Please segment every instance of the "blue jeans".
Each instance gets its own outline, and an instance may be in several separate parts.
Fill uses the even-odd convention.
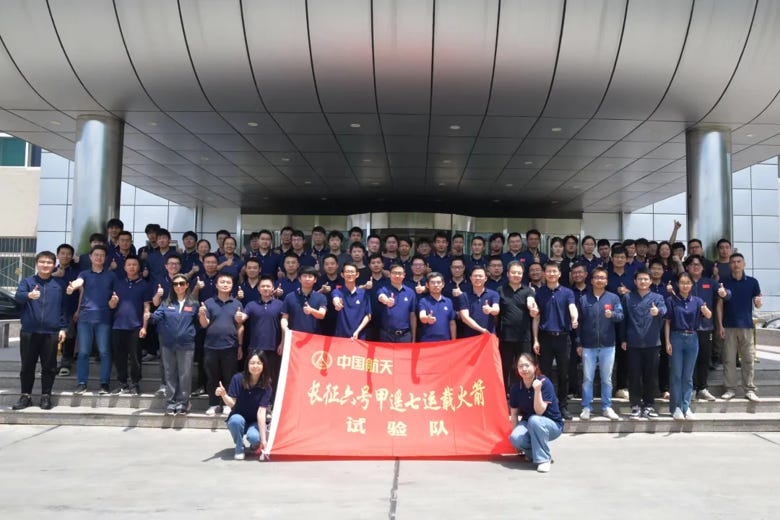
[[[593,382],[597,365],[600,371],[602,410],[612,407],[612,372],[615,356],[615,347],[582,348],[583,377],[582,392],[582,408],[586,408],[590,409],[593,397]]]
[[[251,448],[255,448],[259,446],[261,439],[257,421],[247,424],[246,419],[241,415],[237,413],[230,416],[227,422],[227,426],[233,438],[236,447],[236,451],[243,451],[244,446],[243,441],[244,434],[246,436]]]
[[[89,378],[89,360],[92,350],[93,340],[97,345],[100,356],[100,385],[108,385],[110,380],[112,363],[111,356],[111,324],[105,323],[87,323],[79,321],[77,324],[77,340],[78,344],[77,375],[78,383],[86,385]]]
[[[687,334],[671,331],[670,336],[672,347],[670,370],[670,395],[669,408],[672,414],[678,406],[684,414],[689,409],[693,390],[693,375],[698,354],[698,334]]]
[[[551,456],[548,443],[561,435],[561,429],[557,423],[547,417],[538,415],[533,415],[526,421],[520,421],[510,434],[509,440],[513,447],[518,450],[523,450],[530,459],[537,464],[550,461]]]

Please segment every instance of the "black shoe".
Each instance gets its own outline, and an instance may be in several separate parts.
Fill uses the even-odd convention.
[[[40,408],[44,410],[49,410],[53,408],[53,405],[51,400],[51,396],[47,394],[43,394],[41,397],[40,402]]]
[[[642,409],[637,405],[633,405],[631,409],[630,415],[630,419],[636,420],[641,419],[642,415]]]
[[[572,420],[572,415],[569,411],[567,407],[562,407],[561,410],[561,414],[564,420]]]
[[[187,405],[181,404],[176,405],[175,412],[176,415],[186,415],[190,412],[191,407],[189,403]]]
[[[167,404],[165,411],[165,415],[175,415],[176,413],[177,405],[174,403],[169,403],[171,404]]]
[[[193,391],[192,394],[194,396],[202,396],[206,394],[204,387],[199,387]]]
[[[98,393],[100,395],[109,395],[111,392],[110,388],[108,384],[100,384],[100,389]]]
[[[122,385],[118,387],[111,392],[112,395],[116,395],[127,394],[130,387],[126,384],[122,384]]]
[[[140,386],[138,383],[134,383],[129,386],[128,391],[129,394],[139,396],[141,395],[141,391]]]
[[[78,384],[76,388],[73,393],[76,395],[83,395],[87,390],[87,385],[85,384]]]
[[[18,400],[12,407],[13,410],[21,410],[26,408],[32,405],[32,401],[31,396],[23,394],[19,398]]]

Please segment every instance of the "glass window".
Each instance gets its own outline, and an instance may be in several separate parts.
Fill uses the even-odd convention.
[[[26,145],[25,141],[11,137],[2,137],[0,140],[0,166],[25,166],[26,154]]]

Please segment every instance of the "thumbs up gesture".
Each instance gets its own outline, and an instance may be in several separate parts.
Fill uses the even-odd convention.
[[[303,310],[304,314],[309,315],[311,315],[312,311],[312,309],[309,304],[308,300],[307,299],[304,303]]]
[[[326,283],[322,285],[319,291],[320,293],[324,294],[328,294],[331,292],[331,288],[328,282],[326,282]]]
[[[393,307],[395,303],[394,294],[392,293],[391,292],[389,296],[385,296],[384,304],[389,308]]]
[[[224,263],[224,265],[231,266],[233,265],[233,261],[234,259],[233,255],[230,255],[226,260]]]
[[[487,299],[485,299],[485,300],[482,307],[482,312],[487,315],[490,314],[491,310],[491,308]]]
[[[113,292],[111,297],[109,301],[109,304],[112,306],[116,306],[119,301],[119,300],[118,296],[116,292]]]
[[[199,313],[200,315],[205,317],[207,313],[207,309],[204,302],[201,302],[200,304]]]
[[[668,294],[672,294],[674,293],[674,289],[673,285],[671,281],[669,281],[666,286],[666,290]]]
[[[66,289],[66,294],[68,295],[72,295],[74,291],[73,282],[69,282],[69,283]],[[36,287],[37,289],[37,286]]]
[[[617,290],[617,291],[620,295],[624,295],[630,292],[626,286],[622,283],[621,283]]]
[[[760,294],[755,297],[754,297],[753,301],[756,308],[760,308],[762,305],[762,295]]]
[[[719,286],[717,293],[720,298],[726,298],[727,295],[727,291],[726,291],[723,283],[720,283]]]
[[[197,282],[197,286],[199,290],[203,289],[205,287],[205,283],[203,280],[199,279]]]
[[[239,307],[236,311],[235,317],[234,318],[236,323],[240,324],[244,322],[246,318],[246,316]]]
[[[109,267],[111,271],[112,270],[116,270],[117,268],[118,267],[115,259],[112,259],[112,260]]]
[[[415,290],[418,295],[421,294],[423,294],[425,292],[425,288],[421,283],[421,281],[418,281]]]
[[[605,306],[604,314],[605,318],[610,319],[612,318],[613,314],[610,305],[609,307]]]
[[[337,311],[341,311],[344,307],[342,299],[339,297],[334,297],[333,300],[334,309]],[[308,302],[305,303],[308,305]],[[304,311],[305,313],[305,308]]]
[[[452,295],[457,298],[461,296],[462,294],[462,292],[459,286],[459,284],[458,284],[453,288]]]
[[[372,278],[369,278],[367,282],[363,285],[363,288],[366,290],[371,290],[373,287],[373,283]]]
[[[655,302],[652,302],[651,306],[650,311],[651,316],[655,317],[658,316],[659,312],[659,310],[656,305]]]
[[[28,293],[28,298],[32,300],[36,300],[40,298],[41,294],[38,285],[35,285],[33,289],[33,290]]]
[[[239,300],[243,300],[245,296],[244,293],[243,289],[239,286],[237,293],[237,297]]]
[[[215,395],[218,397],[222,397],[226,395],[226,391],[221,381],[220,380],[218,386],[215,390]]]
[[[277,287],[274,292],[274,293],[277,298],[281,297],[283,294],[282,284],[280,282]]]
[[[142,277],[148,279],[149,275],[149,271],[147,267],[144,267],[143,271],[142,272]]]
[[[718,265],[716,262],[713,267],[712,275],[713,279],[718,280],[719,280]]]
[[[159,283],[156,291],[156,295],[160,298],[162,298],[164,294],[164,290],[161,285]]]

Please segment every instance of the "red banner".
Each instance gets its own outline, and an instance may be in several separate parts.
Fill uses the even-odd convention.
[[[480,456],[514,452],[507,438],[511,430],[502,377],[498,341],[494,335],[483,334],[472,338],[436,343],[390,344],[358,341],[293,332],[286,345],[274,409],[269,447],[270,455],[336,457],[447,457]]]

